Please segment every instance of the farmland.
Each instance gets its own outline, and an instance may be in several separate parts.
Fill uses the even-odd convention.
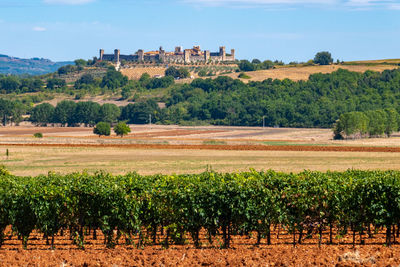
[[[192,264],[233,265],[248,265],[275,264],[287,265],[378,264],[398,264],[398,251],[396,241],[398,237],[398,207],[380,196],[385,193],[393,202],[398,202],[399,172],[367,171],[325,172],[303,172],[296,175],[272,172],[251,172],[228,174],[210,172],[197,175],[161,175],[144,177],[133,173],[122,176],[113,176],[103,173],[93,175],[77,174],[62,176],[52,173],[47,176],[25,178],[12,176],[2,169],[0,197],[3,203],[0,221],[5,238],[0,259],[5,265],[23,261],[38,265],[48,261],[75,266],[89,264],[148,265],[174,263],[187,266]],[[32,257],[33,252],[40,250],[40,257]],[[14,231],[4,226],[9,223],[14,225]],[[30,250],[15,253],[22,246]],[[51,245],[52,253],[45,252]],[[85,254],[77,248],[86,248]],[[287,257],[296,253],[298,257]],[[362,209],[354,208],[360,204]]]
[[[113,136],[100,138],[92,133],[92,128],[78,127],[36,127],[27,124],[17,127],[0,127],[0,139],[1,163],[13,174],[23,176],[47,175],[49,171],[62,174],[86,171],[91,175],[101,170],[117,175],[135,171],[141,175],[202,173],[207,170],[229,173],[253,169],[259,171],[271,169],[288,173],[299,173],[306,169],[317,171],[357,169],[371,170],[400,169],[399,158],[400,150],[398,133],[391,138],[372,138],[365,140],[333,141],[331,129],[303,129],[248,127],[196,126],[131,125],[132,132],[123,138]],[[353,249],[351,233],[343,236],[334,229],[334,245],[329,245],[329,229],[323,229],[322,247],[318,247],[318,235],[314,234],[294,247],[292,234],[286,229],[273,226],[271,230],[271,246],[264,238],[257,247],[256,232],[248,236],[232,235],[231,248],[222,250],[223,238],[222,232],[216,235],[214,241],[210,244],[206,232],[202,231],[199,236],[202,249],[196,250],[190,234],[186,235],[184,245],[178,245],[171,241],[169,250],[165,249],[165,233],[158,231],[156,243],[148,236],[141,249],[137,249],[138,235],[134,236],[130,245],[126,245],[125,238],[121,238],[113,249],[105,249],[104,243],[106,239],[100,230],[96,231],[97,238],[93,240],[93,232],[85,237],[85,251],[80,250],[71,238],[68,229],[55,235],[54,250],[48,250],[49,246],[39,229],[34,230],[28,240],[28,250],[21,250],[22,244],[8,227],[5,232],[7,237],[0,251],[0,262],[5,265],[24,263],[44,265],[49,262],[75,266],[103,264],[115,264],[119,266],[136,265],[140,266],[177,264],[182,266],[199,265],[262,265],[266,264],[287,265],[321,264],[326,265],[339,264],[396,264],[399,258],[397,242],[390,247],[384,247],[386,233],[380,227],[371,239],[365,231],[361,236],[364,245],[360,244],[360,234]],[[33,138],[35,132],[43,132],[44,138]],[[296,253],[299,257],[287,257]],[[5,153],[8,148],[9,156]]]
[[[363,73],[368,70],[379,72],[399,68],[393,63],[398,63],[399,60],[382,60],[380,61],[369,61],[349,62],[342,65],[309,66],[279,66],[275,69],[251,71],[252,72],[244,72],[250,77],[250,79],[240,79],[245,82],[252,81],[262,81],[266,79],[289,79],[294,81],[307,80],[311,74],[320,73],[331,73],[340,69],[345,69],[350,71]],[[147,73],[152,77],[156,75],[164,75],[166,68],[164,67],[137,67],[133,68],[127,68],[120,71],[130,79],[139,79],[142,74]],[[223,76],[227,76],[235,79],[238,78],[239,73],[223,73],[223,71],[218,71],[214,77]],[[192,71],[192,75],[197,79],[198,74]],[[182,82],[191,82],[191,79],[186,79]],[[387,65],[383,62],[389,63]]]
[[[60,127],[62,128],[21,126],[0,128],[0,141],[1,163],[16,175],[32,175],[45,174],[49,171],[64,173],[86,170],[92,173],[100,169],[115,174],[121,174],[132,171],[144,174],[200,173],[209,168],[221,172],[245,171],[252,167],[258,170],[273,169],[288,172],[297,172],[307,169],[324,171],[329,170],[345,170],[350,168],[365,169],[400,169],[398,158],[400,152],[399,137],[356,140],[336,141],[332,140],[332,132],[328,129],[304,129],[241,127],[223,127],[211,126],[197,127],[146,125],[134,125],[130,134],[121,139],[115,136],[99,138],[92,133],[92,128],[80,127],[76,128]],[[35,132],[42,132],[45,138],[39,139],[32,137]],[[7,148],[10,152],[8,159],[5,154]]]

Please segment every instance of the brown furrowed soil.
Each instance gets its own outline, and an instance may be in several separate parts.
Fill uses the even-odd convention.
[[[101,232],[97,231],[98,237],[95,241],[91,236],[85,236],[85,250],[78,249],[70,239],[66,230],[63,236],[58,235],[55,239],[55,250],[50,250],[45,240],[39,233],[33,233],[30,237],[27,250],[22,249],[21,241],[14,236],[5,241],[5,245],[0,248],[0,266],[151,266],[317,266],[392,266],[400,264],[400,245],[396,243],[390,247],[384,246],[384,235],[382,231],[369,238],[365,233],[362,237],[364,244],[360,246],[360,240],[358,234],[354,248],[350,234],[340,239],[334,239],[332,245],[328,245],[328,232],[324,233],[321,247],[318,246],[318,239],[316,235],[311,238],[302,240],[302,244],[292,245],[292,236],[282,230],[278,233],[275,228],[271,236],[271,245],[267,245],[266,240],[262,240],[259,246],[255,246],[256,238],[244,236],[233,236],[231,248],[227,249],[221,249],[222,237],[218,235],[214,237],[212,245],[208,242],[204,232],[201,236],[201,248],[195,248],[189,236],[186,237],[184,246],[171,244],[168,249],[161,245],[164,237],[159,235],[155,244],[147,240],[143,247],[137,248],[138,239],[135,237],[132,244],[126,245],[122,238],[114,249],[106,249]]]
[[[296,145],[184,145],[162,144],[44,144],[26,143],[24,144],[0,144],[0,146],[7,146],[38,147],[49,147],[72,148],[88,147],[109,148],[120,148],[143,149],[158,149],[189,150],[187,149],[196,150],[225,150],[248,151],[298,151],[333,152],[385,152],[400,153],[400,147],[372,147],[350,146],[318,146]]]

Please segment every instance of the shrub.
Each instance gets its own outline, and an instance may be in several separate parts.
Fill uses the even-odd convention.
[[[125,135],[131,132],[131,130],[129,126],[124,122],[119,122],[114,128],[114,132],[118,135],[116,136],[121,136],[121,138]]]
[[[97,123],[93,130],[93,133],[99,135],[99,137],[103,135],[105,136],[109,136],[111,133],[111,127],[109,123],[107,122],[100,122],[98,123]]]
[[[243,72],[239,74],[238,78],[246,79],[250,79],[251,77],[245,73]]]
[[[39,132],[37,134],[36,132],[33,136],[36,138],[43,138],[43,134]]]

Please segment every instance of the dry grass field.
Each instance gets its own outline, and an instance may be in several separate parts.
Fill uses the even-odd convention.
[[[180,173],[200,173],[209,168],[219,172],[245,171],[250,169],[263,170],[271,169],[288,172],[299,172],[305,169],[316,170],[345,170],[350,168],[363,169],[400,169],[399,153],[355,152],[324,152],[290,151],[238,151],[204,150],[144,149],[127,148],[67,147],[24,147],[8,145],[0,147],[1,159],[0,163],[4,165],[15,175],[31,175],[46,174],[50,171],[63,173],[78,172],[85,170],[92,173],[99,170],[103,170],[116,174],[122,174],[128,172],[135,171],[141,174],[152,174],[161,173],[165,174]],[[5,154],[6,146],[9,151],[8,160]]]
[[[400,63],[400,59],[382,59],[378,60],[369,60],[351,61],[345,63],[358,64],[381,64],[385,63],[392,64],[398,64]]]
[[[120,70],[122,74],[126,76],[130,79],[134,79],[138,80],[144,73],[148,73],[151,77],[154,77],[156,75],[160,75],[164,76],[166,68],[164,67],[134,67],[136,68],[132,68],[122,69]]]
[[[209,168],[221,172],[245,171],[254,168],[258,170],[274,169],[279,171],[296,172],[306,169],[315,170],[345,170],[349,168],[366,169],[400,169],[400,137],[396,136],[391,138],[339,141],[333,141],[330,129],[300,129],[248,127],[196,127],[132,125],[132,133],[123,138],[113,136],[100,138],[94,135],[91,128],[32,127],[34,126],[6,127],[0,128],[0,164],[4,165],[15,175],[31,175],[46,174],[50,171],[65,173],[86,170],[91,173],[101,169],[117,175],[135,170],[141,174],[170,173],[199,173]],[[381,148],[392,147],[398,152],[349,152],[347,147],[364,148]],[[31,135],[36,132],[42,132],[45,138],[37,139]],[[332,152],[331,147],[338,150]],[[9,156],[5,156],[8,148]],[[261,147],[266,149],[256,150]],[[292,151],[286,151],[289,147]]]
[[[320,73],[332,73],[340,68],[356,72],[363,72],[370,70],[380,72],[385,70],[398,68],[398,66],[381,64],[385,62],[393,64],[394,63],[400,62],[400,60],[392,59],[394,60],[363,61],[357,62],[348,62],[352,64],[360,64],[358,65],[339,65],[317,66],[293,67],[280,67],[275,69],[246,72],[246,74],[252,78],[248,79],[240,79],[245,82],[252,81],[262,81],[269,78],[276,79],[290,79],[296,81],[303,80],[307,80],[311,74]],[[139,79],[143,73],[148,73],[152,78],[156,75],[164,75],[166,68],[164,67],[134,67],[136,68],[122,69],[120,71],[130,79]],[[229,74],[223,74],[223,76],[228,76],[232,78],[238,78],[239,73],[231,73]],[[178,83],[190,82],[192,79],[184,79]],[[192,72],[191,75],[195,78],[199,77],[197,74]],[[379,65],[372,65],[377,64]]]
[[[311,74],[320,73],[330,73],[335,71],[340,68],[356,72],[364,72],[368,70],[376,71],[381,72],[388,69],[393,69],[398,68],[398,66],[390,65],[377,65],[373,66],[363,65],[329,65],[325,66],[317,66],[295,67],[276,68],[276,69],[254,71],[245,73],[252,78],[248,79],[240,79],[245,82],[252,81],[262,81],[269,78],[274,79],[283,79],[287,78],[295,81],[304,80],[308,80]],[[238,78],[239,73],[234,73],[225,75],[234,78]]]

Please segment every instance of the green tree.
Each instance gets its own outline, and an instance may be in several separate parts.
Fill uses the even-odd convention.
[[[389,137],[393,132],[397,132],[399,129],[399,120],[400,118],[398,112],[393,108],[387,108],[389,109],[385,109],[385,111],[387,115],[386,125],[385,130],[385,134]]]
[[[131,130],[129,126],[124,122],[120,122],[115,126],[114,127],[114,132],[115,132],[117,136],[121,136],[121,138],[125,135],[126,135],[131,132]]]
[[[103,78],[101,83],[101,87],[106,87],[114,91],[116,89],[125,86],[128,82],[128,78],[120,73],[119,71],[116,71],[114,67],[110,67],[107,72],[105,76]]]
[[[100,108],[99,115],[99,119],[104,122],[110,123],[111,124],[117,121],[119,116],[120,116],[121,112],[120,108],[114,104],[108,103],[104,103]]]
[[[332,63],[333,61],[333,59],[330,52],[324,51],[323,52],[319,52],[316,54],[314,59],[314,63],[322,65],[328,65]]]
[[[238,66],[241,72],[242,71],[252,71],[256,70],[256,68],[255,64],[252,63],[247,60],[241,60],[238,65]]]
[[[55,78],[51,78],[47,80],[46,85],[47,88],[52,90],[55,89],[66,87],[66,81],[63,79]]]
[[[174,79],[178,78],[182,79],[187,78],[190,76],[190,72],[185,68],[182,68],[178,69],[173,66],[170,66],[165,72],[165,76],[170,76],[176,78]]]
[[[74,62],[77,67],[83,67],[87,65],[87,61],[83,59],[78,59],[74,61]]]
[[[36,124],[41,125],[47,125],[45,124],[50,123],[53,121],[54,113],[55,108],[50,104],[48,103],[44,103],[38,105],[33,108],[31,112],[30,121]]]
[[[368,132],[368,128],[369,122],[369,118],[365,114],[361,112],[350,112],[341,115],[339,119],[336,123],[333,130],[335,135],[335,139],[339,139],[344,138],[351,136],[356,137],[360,137]]]
[[[98,84],[93,75],[89,74],[85,74],[83,75],[82,75],[80,79],[79,79],[75,82],[74,87],[77,89],[81,89],[85,86],[98,86]]]
[[[58,72],[59,75],[63,75],[75,72],[79,69],[75,66],[71,65],[65,65],[67,66],[63,66],[59,68],[57,72]]]
[[[64,127],[67,123],[70,127],[74,122],[74,115],[77,104],[75,102],[68,100],[62,100],[64,101],[59,102],[56,107],[54,111],[54,122],[56,123],[60,123]]]
[[[76,108],[74,114],[74,123],[83,123],[87,126],[88,125],[94,125],[99,121],[99,117],[100,105],[97,103],[89,101],[85,102],[81,102],[77,103]]]
[[[105,136],[109,136],[111,133],[111,127],[109,123],[107,122],[100,122],[98,123],[97,123],[93,130],[93,133],[99,135],[99,137],[103,135]]]

